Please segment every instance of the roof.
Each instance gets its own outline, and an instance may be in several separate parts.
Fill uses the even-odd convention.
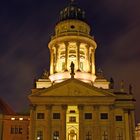
[[[9,105],[0,98],[0,113],[6,115],[15,115],[16,114]]]

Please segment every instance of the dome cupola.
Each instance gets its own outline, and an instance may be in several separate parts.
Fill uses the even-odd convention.
[[[76,5],[72,0],[71,2],[68,7],[67,7],[60,11],[60,19],[59,17],[60,21],[62,21],[72,19],[85,21],[85,14],[84,10],[83,10]]]
[[[48,46],[50,50],[50,74],[49,78],[53,83],[57,83],[65,80],[70,78],[71,76],[70,74],[71,70],[70,66],[73,61],[74,67],[74,74],[75,72],[74,78],[76,78],[85,82],[92,83],[93,83],[96,77],[95,72],[95,50],[97,46],[93,36],[90,33],[90,26],[86,23],[85,18],[85,12],[75,4],[75,2],[71,0],[71,2],[67,7],[60,11],[60,21],[56,24],[55,29],[54,35],[52,36]]]

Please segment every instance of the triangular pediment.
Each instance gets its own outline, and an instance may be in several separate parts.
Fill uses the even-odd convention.
[[[111,97],[116,96],[107,90],[97,88],[86,83],[80,81],[76,79],[70,79],[68,80],[58,84],[56,84],[50,87],[51,88],[43,89],[39,90],[31,95],[32,96],[44,96],[48,97],[53,96],[59,97],[63,96],[61,97],[68,96],[66,97],[71,96],[81,96],[79,97],[83,96],[88,97],[86,96],[90,97],[95,96],[101,97],[108,96],[113,96]]]

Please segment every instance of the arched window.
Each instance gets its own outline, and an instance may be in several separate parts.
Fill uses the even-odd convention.
[[[102,140],[108,140],[108,135],[107,131],[103,131],[102,136]]]
[[[39,130],[38,132],[37,130],[37,138],[35,139],[39,140],[43,140],[43,131]]]
[[[90,131],[89,130],[86,134],[86,140],[92,140],[92,135]]]
[[[53,140],[59,140],[59,131],[54,131],[53,136]]]
[[[116,140],[123,140],[123,132],[122,131],[118,131],[116,136]]]

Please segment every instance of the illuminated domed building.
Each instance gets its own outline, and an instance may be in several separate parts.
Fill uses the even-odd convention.
[[[102,140],[134,140],[135,121],[134,116],[134,105],[135,101],[132,94],[131,89],[130,89],[129,93],[125,93],[123,90],[119,92],[115,92],[113,88],[113,81],[111,82],[107,81],[103,76],[102,72],[96,73],[95,70],[95,52],[97,45],[93,37],[90,33],[90,26],[86,23],[85,16],[85,12],[80,8],[71,2],[69,6],[63,9],[60,13],[60,18],[59,22],[55,25],[55,32],[54,36],[52,36],[48,46],[50,50],[50,72],[44,72],[43,76],[36,81],[36,86],[28,97],[31,103],[30,118],[29,139],[32,140]]]

